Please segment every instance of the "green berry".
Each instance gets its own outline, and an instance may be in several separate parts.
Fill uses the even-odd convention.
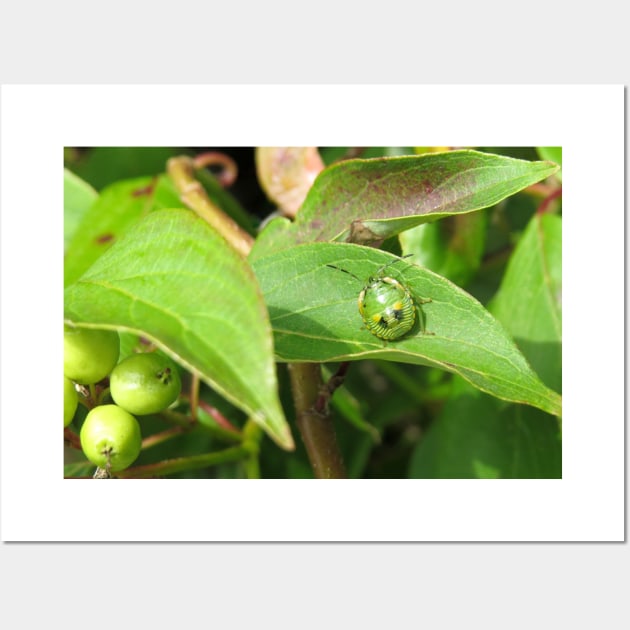
[[[107,377],[118,361],[120,348],[120,340],[117,331],[111,331],[64,326],[64,375],[74,381],[83,384],[94,384]]]
[[[64,376],[64,427],[67,427],[72,421],[78,405],[78,395],[73,383],[71,380]]]
[[[131,413],[142,415],[157,413],[164,410],[176,400],[181,391],[181,379],[176,365],[167,357],[161,354],[153,352],[132,355],[119,363],[110,374],[110,391],[112,397],[117,404]]]
[[[80,440],[83,451],[87,458],[96,466],[115,472],[125,469],[135,461],[141,451],[141,433],[139,424],[135,417],[116,405],[102,405],[94,408],[88,413],[80,431]]]

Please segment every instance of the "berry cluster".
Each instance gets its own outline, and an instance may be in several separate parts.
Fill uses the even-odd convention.
[[[91,407],[80,429],[80,441],[83,452],[89,461],[107,473],[120,471],[131,465],[140,454],[142,437],[139,423],[135,416],[159,413],[171,405],[180,396],[181,382],[178,368],[168,357],[156,352],[133,354],[118,363],[120,352],[120,340],[118,332],[83,328],[75,328],[65,325],[64,330],[64,427],[69,426],[74,419],[80,398],[77,389],[84,391],[105,380],[109,377],[109,389],[105,389],[97,401],[83,401]]]

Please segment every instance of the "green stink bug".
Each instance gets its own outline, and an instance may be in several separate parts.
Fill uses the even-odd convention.
[[[366,284],[360,293],[358,299],[359,312],[366,327],[376,337],[389,341],[399,339],[409,332],[415,324],[416,310],[414,300],[409,289],[396,279],[384,275],[383,270],[399,261],[395,260],[384,265],[378,269],[375,275],[369,277]],[[344,269],[331,265],[327,266],[347,273],[360,281],[356,275]],[[430,303],[431,299],[417,299],[418,304]],[[423,333],[429,334],[424,329],[422,317],[420,323]]]

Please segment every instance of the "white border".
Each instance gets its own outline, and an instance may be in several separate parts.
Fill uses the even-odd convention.
[[[608,541],[624,539],[623,277],[624,227],[623,86],[255,86],[2,86],[2,227],[2,335],[1,534],[3,540],[85,540],[391,541]],[[241,145],[563,146],[564,270],[564,446],[563,479],[558,481],[196,481],[129,481],[107,484],[61,480],[62,454],[56,409],[61,409],[61,389],[54,380],[61,362],[62,274],[62,146],[134,145],[185,146],[230,146]]]

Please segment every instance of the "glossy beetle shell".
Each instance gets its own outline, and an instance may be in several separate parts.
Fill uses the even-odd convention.
[[[359,296],[358,301],[359,311],[365,325],[370,332],[381,339],[388,340],[398,339],[410,331],[414,324],[416,315],[414,301],[408,289],[398,281],[390,277],[371,277]]]

